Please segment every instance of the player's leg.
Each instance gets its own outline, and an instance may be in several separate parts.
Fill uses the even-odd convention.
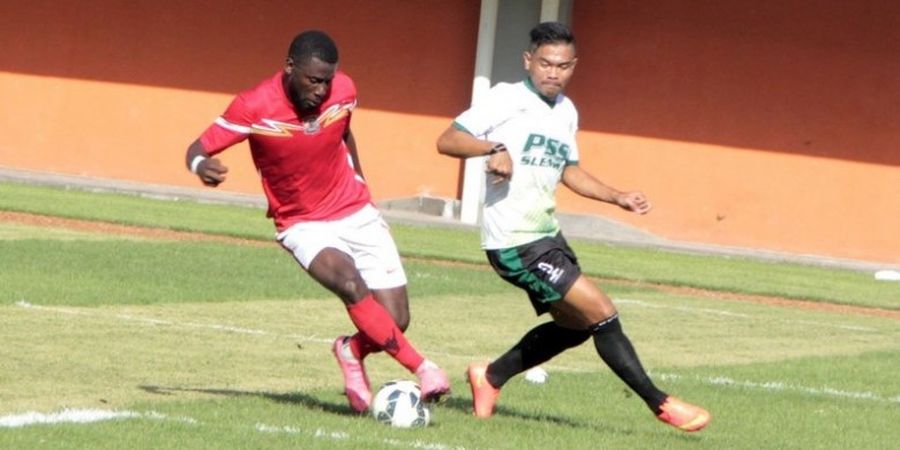
[[[406,284],[400,286],[378,289],[370,288],[378,302],[390,313],[398,327],[405,332],[410,323],[409,299]]]
[[[366,336],[369,342],[386,351],[395,359],[410,370],[415,371],[425,361],[406,340],[402,332],[396,325],[392,316],[375,298],[357,267],[349,247],[337,231],[341,227],[333,222],[307,222],[295,225],[279,234],[278,240],[316,281],[337,295],[345,305],[352,321],[362,335]],[[354,410],[365,411],[371,399],[370,387],[362,361],[347,352],[347,339],[342,336],[335,340],[333,350],[342,370],[347,395]]]
[[[382,351],[381,347],[363,332],[358,332],[350,336],[339,336],[334,343],[333,350],[340,366],[345,375],[345,379],[350,378],[358,378],[352,374],[361,373],[365,380],[365,387],[369,386],[368,378],[365,374],[363,362],[368,355]],[[408,300],[405,285],[399,287],[371,290],[375,298],[388,312],[392,317],[400,330],[405,332],[409,322]],[[347,385],[354,384],[352,379]]]
[[[563,327],[551,320],[531,329],[511,349],[489,364],[471,364],[467,376],[473,393],[473,408],[475,416],[485,418],[491,415],[501,387],[514,376],[551,359],[562,352],[585,342],[591,335],[585,328]],[[581,273],[573,259],[567,255],[560,237],[543,239],[515,248],[487,251],[487,257],[495,271],[506,281],[524,290],[527,294],[537,314],[552,312],[550,305],[561,298]]]
[[[307,269],[310,276],[322,285],[336,294],[344,303],[348,309],[354,304],[371,295],[348,254],[334,248],[324,248],[319,251]],[[343,375],[346,396],[352,409],[358,412],[363,412],[367,411],[372,399],[371,386],[362,359],[355,356],[350,345],[350,338],[346,336],[340,336],[333,341],[332,350]],[[378,346],[373,341],[366,339],[372,346]],[[359,331],[356,335],[365,335]]]
[[[383,350],[387,352],[411,371],[415,371],[425,359],[410,345],[387,309],[377,301],[356,268],[351,257],[344,253],[332,248],[326,248],[319,252],[308,268],[309,274],[321,284],[336,294],[345,304],[351,319],[359,331],[363,333]]]
[[[511,378],[516,375],[550,360],[567,349],[580,345],[589,338],[590,334],[586,331],[565,328],[552,321],[541,324],[528,331],[517,344],[490,364],[486,376],[491,385],[499,389]]]
[[[370,289],[375,298],[388,312],[394,320],[397,326],[401,331],[405,332],[409,324],[410,317],[409,313],[408,298],[406,291],[406,286],[404,286],[382,289]],[[346,346],[351,355],[355,358],[361,361],[372,353],[380,352],[381,348],[364,334],[358,331],[357,333],[351,336],[343,336],[339,338],[343,340],[342,345]]]
[[[609,297],[592,282],[582,275],[576,281],[562,300],[555,303],[550,307],[555,321],[565,327],[588,329],[592,336],[598,354],[617,376],[641,397],[659,419],[686,431],[697,431],[708,424],[710,417],[709,413],[701,408],[688,404],[661,391],[653,383],[642,366],[633,346],[623,331],[614,305]]]
[[[366,251],[359,246],[376,240],[372,247],[376,249],[384,246],[378,241],[380,232],[390,238],[377,211],[369,207],[340,220],[327,222],[305,222],[297,224],[279,234],[278,240],[295,258],[317,282],[337,295],[345,305],[352,321],[360,331],[375,344],[411,371],[415,371],[425,360],[408,342],[389,311],[377,300],[371,289],[382,290],[405,286],[406,279],[392,240],[389,248],[393,250],[394,260],[385,265],[374,264],[376,251]]]
[[[367,207],[349,224],[340,236],[351,250],[355,264],[377,302],[389,313],[401,334],[408,327],[410,319],[409,302],[406,286],[407,281],[400,257],[388,227],[378,211],[371,207]],[[422,358],[417,366],[413,367],[397,359],[418,376],[423,398],[428,401],[435,401],[450,391],[449,381],[444,371],[428,359]],[[352,338],[360,359],[366,356],[373,346],[366,340],[379,342],[363,330]],[[381,344],[376,347],[385,348]],[[410,349],[412,344],[407,344]]]
[[[512,377],[549,360],[566,350],[584,343],[591,336],[587,331],[567,329],[551,321],[539,325],[526,333],[515,346],[489,364],[475,363],[468,367],[467,376],[473,395],[473,412],[476,417],[486,418],[491,416],[501,388]]]
[[[631,343],[622,330],[615,307],[609,297],[582,274],[563,299],[551,307],[555,321],[563,326],[586,329],[593,335],[595,346],[599,355],[608,366],[657,413],[659,407],[667,395],[655,387],[643,368]]]

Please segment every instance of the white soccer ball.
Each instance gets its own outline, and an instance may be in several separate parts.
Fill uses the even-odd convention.
[[[399,428],[426,427],[430,420],[430,412],[427,406],[423,403],[419,386],[414,382],[406,380],[393,380],[384,384],[376,394],[371,404],[371,411],[374,418],[380,422]]]

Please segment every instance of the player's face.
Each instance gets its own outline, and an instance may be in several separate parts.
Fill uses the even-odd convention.
[[[543,44],[533,51],[525,51],[524,56],[525,68],[535,88],[545,97],[553,98],[564,90],[572,77],[577,60],[574,45],[563,43]]]
[[[292,100],[298,108],[302,110],[315,109],[323,102],[330,92],[331,84],[336,72],[336,65],[324,62],[314,57],[302,63],[296,65],[292,59],[288,58],[285,68]]]

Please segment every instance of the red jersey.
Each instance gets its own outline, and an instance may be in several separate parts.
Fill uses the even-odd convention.
[[[372,201],[367,186],[354,170],[344,136],[349,128],[351,113],[357,104],[355,84],[347,75],[338,71],[333,79],[330,92],[312,117],[299,118],[282,82],[282,71],[251,89],[237,95],[224,113],[199,138],[207,153],[214,155],[243,140],[248,139],[254,163],[260,175],[263,189],[268,201],[268,216],[273,218],[279,232],[298,222],[340,219],[357,211]]]

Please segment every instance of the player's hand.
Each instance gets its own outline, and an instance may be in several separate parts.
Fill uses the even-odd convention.
[[[228,172],[228,168],[217,158],[207,158],[200,162],[197,167],[197,174],[204,185],[211,187],[215,187],[226,180],[225,174]]]
[[[630,192],[624,192],[617,196],[616,202],[621,208],[640,214],[645,214],[651,210],[652,206],[643,193],[638,191],[632,191]]]
[[[513,166],[511,158],[508,152],[502,144],[499,146],[504,150],[491,154],[488,158],[486,164],[486,172],[495,176],[491,181],[492,184],[496,184],[507,181],[511,179]]]

